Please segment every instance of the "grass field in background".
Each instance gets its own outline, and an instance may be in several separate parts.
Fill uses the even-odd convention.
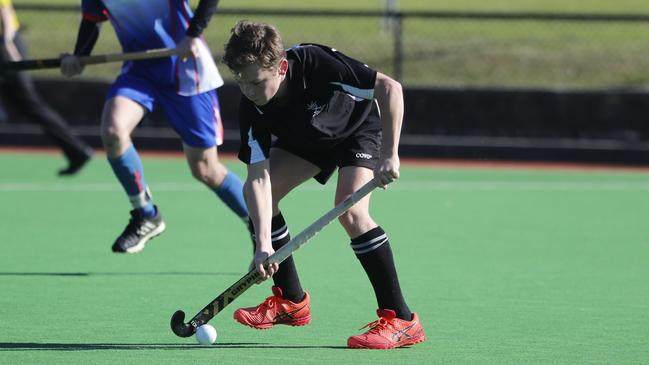
[[[550,88],[645,88],[649,86],[649,62],[642,51],[649,48],[649,38],[640,35],[649,33],[649,25],[642,23],[604,23],[505,21],[458,21],[423,19],[411,19],[404,22],[403,42],[404,46],[403,82],[407,85],[543,87]],[[284,35],[287,46],[304,41],[328,44],[349,54],[388,74],[394,74],[392,34],[380,29],[381,20],[373,18],[349,18],[258,16],[247,16],[252,19],[276,24]],[[649,2],[635,0],[574,2],[554,1],[438,1],[400,0],[400,9],[410,11],[427,11],[431,10],[515,12],[520,11],[565,13],[569,12],[611,14],[649,14]],[[50,57],[72,49],[80,15],[73,13],[21,11],[18,15],[28,28],[25,34],[34,58]],[[221,8],[247,8],[369,10],[380,10],[382,2],[377,0],[347,1],[310,1],[307,7],[303,1],[262,2],[258,0],[244,0],[235,2],[221,2]],[[217,14],[205,34],[213,52],[219,57],[231,27],[240,17]],[[118,52],[119,48],[111,28],[106,26],[94,53]],[[111,80],[117,73],[120,65],[103,65],[88,68],[83,76]],[[58,76],[57,71],[37,71],[40,76]],[[78,4],[77,0],[55,0],[47,3]],[[20,3],[43,3],[39,0],[28,0]],[[222,67],[224,76],[230,81],[229,73]]]
[[[169,329],[169,317],[178,308],[192,315],[246,271],[251,247],[242,224],[206,189],[191,179],[185,162],[180,158],[144,156],[146,176],[169,230],[151,242],[143,252],[133,255],[114,255],[109,246],[128,220],[128,202],[101,154],[77,177],[66,179],[55,178],[55,170],[64,164],[63,158],[55,154],[0,153],[0,289],[0,364],[81,364],[184,363],[255,364],[271,362],[286,364],[468,364],[575,363],[638,364],[648,359],[649,299],[645,278],[649,277],[649,231],[646,224],[649,207],[649,172],[511,169],[402,167],[402,178],[388,190],[374,193],[372,213],[389,234],[406,299],[413,310],[420,312],[429,340],[413,348],[390,351],[358,351],[343,349],[347,337],[374,318],[375,304],[369,284],[348,245],[347,237],[337,223],[330,225],[295,254],[303,285],[312,294],[313,322],[309,326],[256,331],[236,324],[231,318],[234,308],[259,303],[270,291],[268,282],[252,288],[212,321],[220,335],[214,347],[196,346],[193,338],[176,338]],[[309,182],[284,201],[281,207],[294,235],[332,207],[334,182],[325,187]],[[226,165],[245,177],[241,163],[227,159]]]

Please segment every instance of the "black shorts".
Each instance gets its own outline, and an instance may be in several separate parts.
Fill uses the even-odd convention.
[[[365,120],[352,134],[334,146],[329,148],[311,148],[311,146],[302,146],[278,139],[273,145],[274,148],[279,148],[291,153],[319,167],[320,171],[313,179],[324,185],[338,167],[355,166],[368,168],[374,170],[379,157],[382,138],[382,126],[378,111],[375,106]]]

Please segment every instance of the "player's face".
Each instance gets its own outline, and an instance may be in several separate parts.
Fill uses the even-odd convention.
[[[277,93],[286,74],[287,60],[282,60],[277,67],[269,68],[263,68],[257,63],[246,66],[239,70],[235,75],[240,88],[243,95],[257,105],[262,106],[268,103]]]

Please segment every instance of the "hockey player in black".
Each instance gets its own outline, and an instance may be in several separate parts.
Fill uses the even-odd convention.
[[[240,104],[239,120],[241,139],[239,157],[248,167],[248,176],[243,188],[255,232],[256,242],[255,264],[265,280],[272,276],[274,281],[273,295],[256,307],[238,309],[234,314],[236,321],[254,328],[269,328],[277,324],[298,326],[310,323],[309,294],[302,289],[292,256],[282,263],[264,267],[264,260],[289,241],[289,231],[279,208],[279,202],[294,188],[312,177],[323,185],[338,168],[338,178],[335,200],[336,205],[373,178],[382,187],[399,177],[398,145],[403,115],[403,98],[401,85],[389,77],[329,47],[313,44],[301,44],[285,51],[279,32],[272,25],[240,21],[233,29],[222,60],[234,73],[243,95]],[[369,194],[338,219],[351,239],[351,247],[367,274],[376,294],[379,319],[369,325],[370,329],[361,335],[349,337],[347,344],[353,348],[392,348],[412,345],[425,340],[425,335],[417,314],[410,311],[402,295],[388,238],[384,230],[369,216]]]

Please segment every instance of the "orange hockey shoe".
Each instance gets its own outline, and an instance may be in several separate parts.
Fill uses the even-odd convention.
[[[379,319],[365,326],[361,329],[369,327],[368,331],[360,335],[349,337],[347,344],[349,348],[366,349],[389,349],[412,345],[427,340],[421,323],[417,314],[413,312],[412,320],[408,321],[397,318],[394,310],[378,309],[377,312]]]
[[[266,298],[258,307],[240,308],[235,311],[233,316],[235,320],[244,325],[258,329],[266,329],[270,328],[274,325],[280,324],[294,326],[302,326],[310,323],[311,318],[310,311],[310,299],[309,294],[305,292],[305,297],[301,302],[295,303],[289,300],[283,298],[281,288],[273,285],[272,290],[274,295]]]

